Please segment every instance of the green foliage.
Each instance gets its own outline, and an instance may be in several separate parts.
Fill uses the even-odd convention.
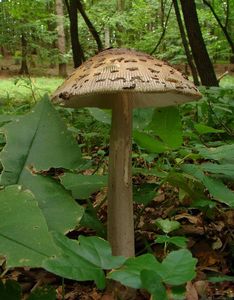
[[[22,266],[39,267],[41,266],[44,259],[50,256],[56,255],[58,251],[49,232],[45,219],[34,197],[30,191],[24,190],[19,186],[9,186],[0,192],[0,203],[1,207],[0,216],[1,221],[0,240],[0,253],[6,257],[8,267],[18,267]]]
[[[167,255],[165,259],[161,263],[157,261],[155,257],[151,254],[146,254],[136,258],[129,258],[120,269],[115,270],[109,273],[108,277],[112,279],[116,280],[130,287],[137,288],[145,288],[155,296],[157,296],[154,294],[158,291],[161,298],[159,299],[167,299],[165,293],[165,289],[164,284],[176,285],[181,285],[194,278],[195,276],[195,271],[196,259],[194,259],[189,251],[185,249],[180,249],[182,250],[173,251]],[[152,282],[152,278],[156,279]]]
[[[9,300],[21,300],[22,298],[21,285],[14,280],[7,280],[4,285],[2,281],[0,281],[0,299]],[[41,287],[37,288],[33,291],[32,292],[27,299],[30,300],[56,300],[56,293],[55,289],[49,286],[43,286],[45,287]]]
[[[105,286],[105,275],[102,269],[108,270],[119,267],[125,261],[125,257],[113,257],[111,254],[111,249],[108,243],[104,240],[100,238],[96,237],[86,237],[80,236],[78,241],[72,240],[69,239],[60,234],[54,234],[54,239],[61,251],[60,255],[56,257],[50,258],[44,261],[43,266],[46,269],[51,272],[66,278],[81,281],[94,280],[96,284],[99,289],[103,289]]]
[[[19,285],[16,281],[12,280],[7,280],[4,285],[2,281],[0,281],[0,299],[9,300],[20,300],[21,298],[21,289]]]
[[[72,194],[74,198],[81,199],[88,199],[92,193],[96,192],[97,191],[106,186],[107,186],[107,177],[105,176],[93,175],[87,176],[79,174],[65,173],[64,175],[60,177],[61,181],[65,188],[72,191]]]
[[[187,238],[186,238],[182,236],[177,236],[169,237],[168,234],[169,233],[180,228],[181,224],[177,221],[167,219],[158,218],[155,222],[156,226],[162,230],[165,234],[166,235],[157,235],[157,239],[156,237],[155,242],[156,243],[164,244],[166,249],[168,244],[172,244],[180,248],[186,248],[187,244]]]
[[[155,221],[156,226],[160,228],[163,232],[167,234],[179,228],[180,227],[180,223],[177,221],[172,221],[174,220],[170,221],[169,219],[162,219],[160,218]]]
[[[56,292],[54,288],[50,287],[41,287],[36,289],[35,288],[35,292],[34,290],[27,299],[28,300],[55,300],[56,298]]]
[[[1,161],[3,166],[3,170],[1,176],[1,184],[6,185],[19,184],[31,190],[34,194],[39,205],[42,210],[50,229],[66,232],[75,227],[81,218],[83,210],[74,200],[67,191],[52,178],[36,174],[43,170],[48,170],[51,168],[78,168],[81,163],[81,158],[80,149],[73,139],[71,133],[68,132],[64,124],[56,111],[50,103],[46,96],[42,101],[38,103],[32,111],[21,118],[14,120],[10,123],[4,126],[3,131],[7,139],[7,143],[1,153]]]

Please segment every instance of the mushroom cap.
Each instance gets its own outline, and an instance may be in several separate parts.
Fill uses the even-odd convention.
[[[155,107],[175,105],[191,101],[197,100],[202,96],[194,84],[178,71],[163,61],[158,60],[147,54],[133,50],[118,48],[111,48],[103,51],[86,61],[70,75],[60,87],[56,91],[53,96],[52,101],[67,107],[89,107],[112,108],[113,101],[117,101],[121,94],[125,94],[132,99],[133,107]]]

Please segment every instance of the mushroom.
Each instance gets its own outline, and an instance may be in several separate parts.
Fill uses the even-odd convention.
[[[72,73],[68,79],[60,86],[54,94],[52,101],[67,107],[79,108],[80,107],[95,107],[112,109],[112,121],[110,137],[109,171],[107,205],[107,213],[108,217],[107,226],[107,237],[112,249],[112,255],[122,255],[126,257],[134,256],[135,252],[134,245],[134,225],[132,191],[132,177],[131,173],[132,161],[132,114],[133,108],[144,107],[162,107],[175,105],[199,99],[201,96],[194,84],[165,62],[158,60],[147,54],[133,50],[127,49],[116,49],[112,48],[103,51],[88,60]]]

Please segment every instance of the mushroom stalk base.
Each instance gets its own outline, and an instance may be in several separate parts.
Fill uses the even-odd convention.
[[[112,122],[110,140],[109,171],[108,194],[108,221],[107,228],[108,240],[112,246],[112,255],[121,255],[127,257],[135,256],[134,237],[133,203],[132,196],[132,115],[132,100],[128,98],[129,96],[123,93],[114,103],[112,110]]]

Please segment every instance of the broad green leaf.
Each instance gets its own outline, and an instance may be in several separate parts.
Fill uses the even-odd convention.
[[[178,108],[174,106],[170,106],[172,107],[166,107],[158,109],[155,109],[152,119],[151,123],[149,125],[149,129],[154,130],[154,134],[158,135],[160,138],[168,147],[173,148],[177,148],[181,146],[183,142],[182,133],[182,129],[181,120]]]
[[[151,122],[154,111],[154,108],[137,108],[133,110],[133,128],[136,129],[140,130],[143,129]]]
[[[144,184],[144,185],[137,187],[136,185],[134,188],[133,194],[133,198],[136,203],[145,205],[146,206],[153,200],[156,195],[155,187],[158,187],[154,184]]]
[[[162,282],[162,279],[155,271],[151,270],[143,270],[140,275],[142,283],[143,288],[147,290],[151,295],[152,296],[152,300],[166,300],[168,299],[165,287]]]
[[[208,172],[215,174],[221,174],[231,178],[234,179],[234,168],[232,164],[225,164],[207,163],[202,163],[201,166],[202,170]]]
[[[176,245],[178,247],[182,248],[186,248],[188,239],[182,236],[175,236],[171,237],[164,235],[158,235],[155,241],[155,243],[168,243],[166,244],[170,243]]]
[[[103,289],[105,286],[105,275],[103,269],[109,269],[116,268],[123,264],[126,259],[123,257],[113,257],[111,253],[111,249],[108,242],[98,237],[84,237],[80,236],[78,240],[71,240],[64,236],[58,233],[54,233],[54,237],[55,241],[61,250],[61,255],[56,257],[45,260],[42,266],[47,270],[65,278],[81,281],[94,280],[98,288]]]
[[[208,159],[210,159],[218,161],[222,163],[234,163],[234,144],[230,144],[232,145],[225,145],[213,148],[201,147],[202,146],[197,147],[197,151],[198,150],[200,155],[205,158]]]
[[[133,135],[133,137],[135,141],[139,146],[147,151],[147,152],[152,153],[162,153],[169,150],[169,148],[160,141],[147,134],[143,132],[137,131],[139,130],[134,130]]]
[[[5,300],[21,300],[22,298],[21,292],[21,288],[18,282],[14,280],[7,280],[4,285],[2,281],[0,281],[0,299]]]
[[[28,300],[56,300],[56,290],[52,287],[49,286],[45,287],[40,287],[34,290],[27,299]]]
[[[180,223],[178,221],[174,221],[174,220],[171,221],[168,219],[157,218],[155,222],[156,226],[160,228],[164,233],[168,233],[177,229],[180,228]]]
[[[205,176],[203,180],[203,183],[213,197],[220,202],[224,203],[229,206],[234,208],[234,192],[227,188],[227,186],[220,180],[218,180]]]
[[[160,264],[152,254],[145,254],[138,257],[130,258],[126,261],[122,268],[113,271],[108,274],[108,278],[110,278],[120,282],[124,285],[134,288],[139,289],[139,288],[143,288],[141,279],[140,275],[143,270],[153,270],[151,271],[157,270],[157,269],[160,265]]]
[[[208,189],[209,193],[214,197],[214,199],[227,205],[231,207],[234,207],[234,192],[230,190],[226,187],[221,180],[216,179],[206,176],[203,172],[200,166],[192,164],[185,164],[181,167],[184,172],[189,174],[193,176],[202,182],[204,186]]]
[[[91,108],[87,108],[89,112],[94,118],[95,119],[100,122],[111,125],[111,115],[110,111],[103,110],[98,108],[93,108],[93,107]]]
[[[65,173],[64,175],[60,177],[61,182],[65,188],[72,191],[73,198],[74,197],[80,199],[85,199],[89,198],[90,195],[95,192],[106,186],[107,186],[107,176],[93,175],[85,176],[85,175],[70,173]]]
[[[194,127],[200,135],[201,134],[217,133],[222,133],[225,131],[223,130],[216,129],[214,128],[206,125],[204,124],[198,123],[194,125]]]
[[[79,147],[76,143],[59,116],[57,112],[51,104],[48,98],[46,98],[39,102],[31,112],[17,120],[11,122],[4,127],[4,132],[6,136],[6,144],[0,155],[1,161],[3,165],[3,171],[1,177],[1,185],[19,184],[31,190],[34,194],[46,218],[49,228],[54,230],[66,232],[77,226],[78,222],[82,215],[82,208],[78,206],[66,190],[52,180],[48,178],[34,174],[35,169],[40,170],[44,170],[53,167],[77,168],[81,161],[81,156]]]
[[[35,199],[31,192],[27,190],[22,190],[21,186],[9,186],[0,192],[0,254],[6,256],[7,260],[7,267],[14,267],[26,266],[35,267],[41,267],[43,260],[48,257],[57,254],[58,251],[48,230],[47,224]]]
[[[106,227],[100,220],[100,219],[97,214],[97,209],[93,208],[92,203],[86,203],[88,204],[86,208],[82,218],[80,222],[80,226],[86,227],[92,229],[96,231],[96,233],[99,237],[106,238]]]
[[[35,196],[37,202],[43,213],[48,225],[49,231],[58,231],[62,233],[66,233],[70,231],[79,224],[84,212],[83,206],[78,205],[68,191],[63,188],[60,184],[53,179],[47,176],[32,174],[26,171],[21,177],[21,183],[33,192]]]
[[[193,258],[191,252],[186,249],[181,249],[179,250],[170,252],[167,256],[162,262],[159,268],[156,270],[158,274],[162,277],[163,281],[164,282],[171,285],[181,285],[193,279],[196,275],[195,271],[197,260],[198,259]]]
[[[21,182],[21,177],[24,173],[26,169],[46,170],[52,167],[72,169],[78,168],[81,161],[81,155],[79,147],[72,136],[66,128],[60,117],[46,96],[44,99],[40,101],[30,113],[4,126],[3,131],[5,133],[7,142],[0,156],[1,162],[3,166],[3,172],[1,176],[1,184],[6,185],[17,184]]]
[[[160,264],[153,255],[149,254],[145,254],[135,258],[129,258],[121,268],[113,271],[108,274],[108,278],[118,281],[127,286],[135,288],[143,288],[141,277],[141,272],[144,270],[150,270],[157,273],[157,274],[161,279],[161,281],[167,284],[174,285],[180,285],[194,278],[196,274],[195,271],[195,267],[197,260],[193,258],[190,252],[186,249],[180,249],[180,250],[169,253],[167,257]]]

